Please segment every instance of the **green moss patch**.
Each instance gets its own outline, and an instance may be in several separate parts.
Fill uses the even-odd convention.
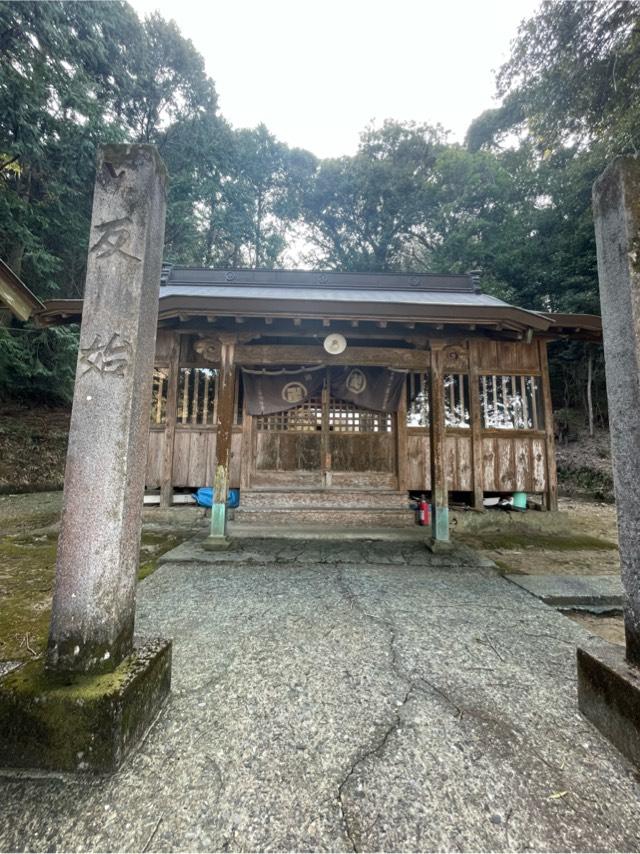
[[[565,535],[554,532],[524,531],[509,531],[477,531],[472,534],[462,533],[457,536],[460,540],[474,547],[492,550],[529,550],[574,551],[615,550],[619,547],[614,543],[591,535],[577,533]]]
[[[21,533],[0,538],[0,660],[26,660],[40,656],[46,648],[56,562],[57,533],[29,535]],[[156,569],[159,557],[188,538],[190,532],[171,531],[143,531],[140,554],[139,581],[148,576]]]
[[[117,768],[128,751],[144,733],[152,721],[170,689],[171,659],[171,643],[160,639],[151,639],[138,644],[131,655],[113,672],[101,675],[66,678],[53,678],[44,671],[42,661],[31,661],[0,679],[0,731],[4,734],[0,746],[0,764],[11,767],[26,767],[73,771],[77,770],[112,771]]]

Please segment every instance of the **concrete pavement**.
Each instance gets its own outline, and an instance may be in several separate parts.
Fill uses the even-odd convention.
[[[7,850],[245,851],[250,850],[637,850],[640,845],[640,786],[636,772],[576,710],[575,645],[599,645],[582,628],[498,575],[467,552],[431,556],[420,543],[315,542],[251,541],[245,550],[216,555],[208,562],[166,563],[139,586],[137,629],[142,634],[174,637],[173,695],[138,753],[113,778],[0,778],[0,849]]]

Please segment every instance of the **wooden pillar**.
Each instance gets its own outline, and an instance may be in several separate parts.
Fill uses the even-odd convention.
[[[469,396],[472,450],[472,464],[473,506],[476,511],[483,511],[483,457],[482,434],[482,416],[480,395],[478,366],[479,362],[479,353],[478,342],[471,338],[468,343],[469,359]]]
[[[173,334],[169,354],[168,378],[167,383],[167,396],[165,420],[165,432],[162,468],[160,506],[167,509],[171,506],[173,497],[173,483],[172,485],[174,444],[177,415],[177,406],[179,373],[180,339],[179,335]]]
[[[548,364],[547,345],[546,341],[540,340],[538,344],[540,361],[545,429],[546,461],[547,487],[546,498],[547,509],[551,511],[558,511],[557,483],[557,471],[555,449],[553,409],[552,404]]]
[[[430,419],[430,439],[432,535],[434,542],[449,542],[448,496],[445,462],[445,420],[443,350],[445,342],[431,341]]]
[[[407,406],[406,379],[398,410],[395,415],[396,421],[396,442],[397,464],[397,487],[400,492],[407,491],[408,487],[408,468],[407,445]]]
[[[240,468],[240,485],[241,489],[249,489],[251,484],[251,479],[253,460],[253,441],[254,417],[247,412],[247,402],[245,397],[243,405],[242,426],[242,436]]]
[[[236,371],[235,358],[236,335],[220,334],[220,366],[217,409],[217,430],[215,463],[213,467],[214,474],[213,497],[210,534],[205,544],[206,548],[223,548],[228,546],[226,506],[228,494],[232,433],[234,416]]]

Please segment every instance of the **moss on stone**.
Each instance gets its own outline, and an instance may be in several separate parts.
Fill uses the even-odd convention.
[[[110,673],[94,676],[54,677],[45,672],[42,661],[31,661],[0,679],[0,730],[3,734],[0,750],[0,764],[11,767],[30,767],[61,770],[111,771],[116,769],[129,749],[149,726],[170,690],[171,642],[156,639],[140,643],[129,657]]]
[[[474,547],[495,550],[552,550],[556,551],[601,550],[614,550],[618,548],[616,544],[600,538],[585,534],[576,533],[565,535],[554,532],[520,531],[502,531],[476,531],[472,533],[462,533],[457,536],[460,540]]]

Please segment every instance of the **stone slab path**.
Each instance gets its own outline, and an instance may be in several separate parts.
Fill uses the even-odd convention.
[[[570,608],[590,610],[600,610],[623,609],[623,589],[620,575],[595,575],[587,576],[565,575],[513,575],[505,576],[509,581],[521,587],[540,599],[546,604],[558,608]]]
[[[576,711],[575,644],[598,644],[582,628],[466,554],[429,555],[419,543],[269,541],[217,556],[208,563],[165,564],[140,585],[138,600],[139,633],[174,637],[173,694],[141,749],[112,778],[0,778],[0,850],[252,851],[319,850],[447,850],[636,851],[640,846],[639,775]]]

